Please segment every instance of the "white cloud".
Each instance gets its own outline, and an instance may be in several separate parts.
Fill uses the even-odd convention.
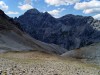
[[[6,14],[10,15],[19,14],[18,12],[8,11]]]
[[[96,14],[98,15],[93,16],[93,18],[98,19],[100,20],[100,14]]]
[[[60,6],[61,5],[69,5],[79,2],[81,0],[45,0],[46,3],[50,5]]]
[[[99,15],[100,11],[100,0],[90,0],[88,1],[80,2],[75,4],[74,8],[77,10],[82,10],[84,12],[82,13],[88,14],[92,14],[93,13],[98,14],[93,16],[95,19],[100,19],[100,13]]]
[[[28,4],[24,4],[24,5],[17,6],[22,10],[26,10],[34,8],[33,7],[33,6]]]
[[[22,10],[28,10],[33,8],[32,4],[32,0],[24,0],[24,3],[21,3],[20,1],[18,8],[20,8]]]
[[[93,8],[100,8],[100,1],[96,0],[92,0],[88,2],[80,2],[75,4],[74,8],[78,10],[81,10]]]
[[[100,13],[100,8],[90,8],[92,9],[87,9],[83,10],[83,13],[87,14],[94,13]]]
[[[56,10],[48,11],[48,13],[49,13],[54,16],[55,16],[59,15],[60,11],[55,9]]]
[[[3,10],[8,10],[8,7],[4,1],[0,1],[0,8]]]
[[[47,12],[49,13],[53,16],[55,17],[59,17],[60,13],[64,10],[66,10],[64,8],[60,9],[61,8],[55,9]]]

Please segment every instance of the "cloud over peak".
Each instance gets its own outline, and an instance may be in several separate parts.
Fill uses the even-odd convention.
[[[32,0],[24,0],[24,3],[20,3],[18,7],[19,8],[22,10],[26,10],[31,9],[33,8],[32,4]]]
[[[96,13],[100,13],[100,8],[89,8],[91,9],[87,9],[83,10],[83,13],[87,14]]]
[[[100,20],[100,14],[96,14],[98,15],[94,15],[93,18],[96,19]]]
[[[34,7],[28,4],[23,4],[25,5],[21,5],[17,7],[21,9],[21,10],[25,10],[32,9]]]
[[[48,11],[48,13],[57,18],[58,16],[59,18],[60,13],[66,9],[64,8],[59,8],[57,9],[53,9],[55,10]]]

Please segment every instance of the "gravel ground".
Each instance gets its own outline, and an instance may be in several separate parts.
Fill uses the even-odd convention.
[[[33,52],[35,53],[30,52],[32,53],[28,52],[30,53],[12,53],[0,54],[0,75],[100,75],[100,70],[99,66],[90,65],[86,64],[73,60],[65,60],[55,56],[43,53]]]

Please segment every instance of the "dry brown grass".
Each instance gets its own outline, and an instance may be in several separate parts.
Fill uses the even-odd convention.
[[[72,59],[71,60],[69,59],[64,59],[59,56],[53,55],[54,54],[49,54],[41,52],[34,51],[36,52],[12,52],[4,53],[0,54],[0,69],[2,72],[2,74],[7,75],[99,75],[100,73],[100,68],[94,65],[85,64]],[[7,74],[4,74],[5,73]]]

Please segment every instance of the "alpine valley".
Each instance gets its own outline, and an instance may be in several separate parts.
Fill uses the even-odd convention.
[[[55,18],[52,16],[47,12],[40,12],[36,9],[35,8],[27,11],[22,15],[13,19],[8,16],[1,10],[0,11],[0,75],[100,75],[100,21],[95,19],[90,16],[85,16],[75,15],[69,14],[59,18]]]

